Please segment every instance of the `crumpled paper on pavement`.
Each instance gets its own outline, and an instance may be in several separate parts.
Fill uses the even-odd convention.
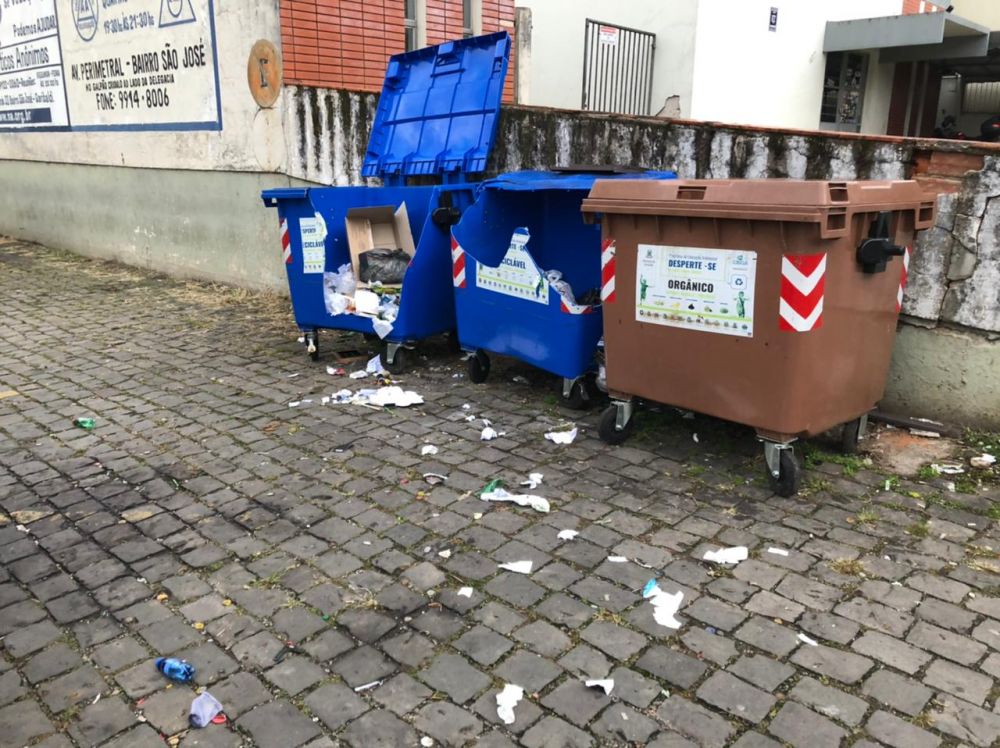
[[[511,494],[501,487],[498,486],[489,491],[484,491],[480,496],[481,500],[485,501],[502,502],[511,502],[521,506],[527,506],[532,508],[539,512],[546,513],[550,511],[550,503],[544,498],[539,496],[523,494]]]
[[[702,559],[720,564],[737,564],[748,558],[748,548],[743,546],[724,548],[715,551],[706,551]]]
[[[391,406],[406,407],[424,403],[423,397],[412,391],[404,391],[401,387],[393,385],[374,389],[361,389],[354,393],[345,389],[332,394],[332,403],[340,404],[371,405],[381,407]]]
[[[564,445],[573,443],[578,434],[578,429],[574,427],[571,429],[566,431],[552,432],[545,433],[545,439],[551,441],[556,444]]]
[[[673,629],[679,629],[684,624],[675,617],[683,599],[683,592],[669,593],[664,592],[652,578],[645,586],[642,593],[644,598],[649,599],[654,609],[654,618],[658,624]]]
[[[515,722],[514,708],[519,701],[523,698],[524,690],[522,687],[507,683],[502,690],[496,695],[497,707],[497,715],[504,723],[509,725]]]

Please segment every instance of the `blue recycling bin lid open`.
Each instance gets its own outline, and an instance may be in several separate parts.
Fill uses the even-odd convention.
[[[489,155],[495,139],[509,57],[511,41],[506,31],[453,41],[392,56],[389,61],[361,173],[366,177],[382,177],[388,183],[400,184],[407,176],[438,175],[450,181],[460,181],[463,175],[485,171]]]

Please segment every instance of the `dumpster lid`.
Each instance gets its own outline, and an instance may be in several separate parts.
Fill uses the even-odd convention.
[[[361,174],[367,177],[401,177],[421,175],[465,174],[484,171],[495,138],[510,49],[510,38],[506,31],[458,40],[392,56],[389,61]]]
[[[578,172],[574,170],[566,172],[534,171],[522,171],[505,173],[484,181],[480,184],[480,190],[489,189],[511,191],[534,191],[549,190],[590,191],[597,180],[603,179],[612,180],[628,179],[633,180],[645,180],[676,179],[676,174],[671,171],[642,171],[617,174],[604,171],[597,173]]]
[[[308,192],[306,188],[274,188],[262,191],[261,196],[266,207],[275,207],[280,201],[303,199],[307,197]]]
[[[676,216],[776,221],[813,222],[823,224],[824,235],[846,231],[846,218],[852,214],[888,211],[915,211],[917,229],[928,228],[933,222],[936,209],[936,196],[927,194],[915,180],[833,181],[778,179],[746,180],[688,180],[652,181],[631,179],[597,180],[583,204],[584,213],[598,213]]]

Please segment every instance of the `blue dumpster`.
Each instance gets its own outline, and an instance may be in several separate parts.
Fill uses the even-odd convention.
[[[561,173],[525,171],[505,174],[480,183],[475,202],[465,210],[459,223],[452,228],[452,272],[459,343],[468,354],[468,375],[474,383],[486,381],[490,367],[489,353],[510,356],[563,378],[562,395],[572,408],[586,408],[593,400],[598,347],[603,333],[602,306],[602,251],[600,226],[584,222],[581,206],[596,179],[619,178],[676,179],[674,172],[604,173]]]
[[[318,337],[320,328],[354,331],[384,339],[383,364],[394,373],[406,367],[407,350],[423,338],[455,330],[454,298],[451,285],[450,228],[473,202],[475,185],[465,181],[469,175],[484,172],[495,137],[510,47],[508,33],[499,32],[396,55],[390,58],[361,175],[382,178],[383,187],[325,187],[268,189],[261,194],[265,205],[278,209],[282,254],[286,267],[295,319],[313,359],[319,356]],[[366,289],[364,310],[360,291],[344,293],[345,266],[352,266],[348,275],[357,283],[360,246],[366,249],[404,250],[410,255],[401,284]],[[420,177],[423,185],[407,186],[407,178]],[[368,302],[379,304],[374,315]]]

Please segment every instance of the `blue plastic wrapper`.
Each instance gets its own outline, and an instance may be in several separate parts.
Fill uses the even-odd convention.
[[[155,666],[163,675],[172,680],[182,683],[188,683],[192,681],[195,674],[195,670],[194,666],[186,662],[172,658],[164,658],[160,657],[155,662]]]

